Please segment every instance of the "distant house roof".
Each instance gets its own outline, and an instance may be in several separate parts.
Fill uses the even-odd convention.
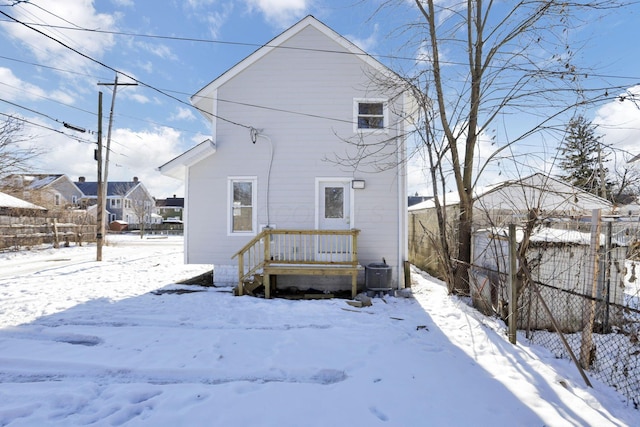
[[[177,208],[184,208],[184,198],[181,198],[173,197],[171,198],[161,199],[157,199],[156,202],[156,207]]]
[[[21,187],[27,190],[37,190],[47,186],[65,175],[61,174],[14,174],[5,178],[4,181],[7,182],[15,180],[17,178],[19,178],[21,182]]]
[[[43,207],[34,204],[12,196],[5,193],[0,192],[0,209],[22,209],[39,210],[46,211],[47,209]]]
[[[107,197],[112,196],[122,196],[127,194],[141,182],[137,181],[133,181],[129,182],[125,181],[118,181],[114,182],[108,182],[107,187]],[[93,182],[80,181],[74,183],[86,197],[97,197],[98,187],[98,182]]]
[[[508,198],[514,206],[521,202],[523,207],[542,196],[533,196],[532,191],[537,191],[544,195],[545,206],[540,206],[545,210],[553,210],[562,204],[564,210],[582,211],[598,208],[613,208],[612,202],[557,179],[541,173],[537,173],[527,177],[515,180],[510,180],[484,187],[475,187],[473,195],[474,201],[482,200],[488,195],[504,193],[498,200]],[[439,197],[442,206],[454,206],[460,203],[458,192],[451,192]],[[435,208],[435,200],[431,199],[412,206],[407,210],[412,211]],[[508,188],[515,188],[519,190],[508,192]],[[485,209],[491,207],[487,205]],[[527,200],[528,196],[532,199]]]

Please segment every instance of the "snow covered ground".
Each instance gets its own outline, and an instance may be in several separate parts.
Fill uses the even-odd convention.
[[[95,262],[95,246],[89,246],[0,254],[0,426],[301,426],[639,426],[640,412],[626,405],[618,393],[596,381],[593,389],[587,387],[570,361],[554,359],[544,348],[509,344],[502,322],[480,316],[460,299],[449,297],[443,284],[417,271],[413,272],[413,298],[375,298],[371,307],[353,308],[343,300],[294,301],[231,296],[230,289],[174,284],[207,271],[211,266],[185,266],[182,262],[182,238],[152,239],[111,235],[101,263]],[[173,289],[198,290],[192,293],[158,292]]]

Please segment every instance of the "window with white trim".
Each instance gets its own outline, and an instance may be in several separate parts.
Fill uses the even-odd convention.
[[[384,131],[388,126],[388,114],[387,101],[383,99],[354,99],[354,131]]]
[[[257,192],[257,178],[253,177],[232,177],[228,179],[229,185],[229,192],[228,196],[229,204],[229,218],[228,225],[230,234],[240,234],[255,233],[257,224],[257,212],[256,208]]]

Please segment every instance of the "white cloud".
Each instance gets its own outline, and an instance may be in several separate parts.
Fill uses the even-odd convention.
[[[55,41],[55,39],[93,58],[99,58],[114,45],[113,36],[109,34],[70,30],[40,26],[35,27],[40,33],[17,23],[2,23],[7,35],[15,40],[20,42],[31,54],[41,62],[57,67],[79,70],[96,67],[90,61]],[[93,0],[58,0],[54,2],[39,0],[33,0],[11,8],[11,15],[18,20],[24,22],[68,27],[73,26],[88,29],[114,30],[116,19],[114,15],[103,13],[97,13],[93,5]]]
[[[41,88],[35,85],[25,82],[13,74],[12,70],[0,66],[0,98],[11,101],[23,100],[25,99],[34,100],[46,96],[46,92]]]
[[[161,44],[143,42],[139,42],[135,45],[146,51],[160,58],[165,59],[176,60],[178,57],[173,52],[167,45]]]
[[[218,0],[186,0],[186,4],[193,9],[197,9],[206,6],[210,5],[216,2]]]
[[[137,64],[137,66],[145,71],[149,74],[151,74],[153,71],[153,64],[151,61],[141,62],[143,61],[138,61]]]
[[[184,107],[178,107],[178,111],[170,116],[169,120],[172,121],[183,120],[192,121],[196,119],[196,116],[193,114],[192,109]]]
[[[615,100],[603,106],[597,111],[592,123],[597,126],[597,130],[602,136],[602,142],[606,145],[629,153],[632,155],[640,154],[640,105],[631,98],[640,96],[640,86],[634,86]]]
[[[375,24],[373,33],[368,37],[364,39],[351,35],[346,35],[345,38],[349,40],[365,52],[372,53],[374,49],[378,43],[378,33],[379,25]]]
[[[250,11],[258,10],[260,13],[264,14],[267,21],[281,28],[289,26],[304,15],[311,5],[311,0],[246,0]]]
[[[184,194],[183,182],[160,174],[157,168],[186,150],[191,142],[183,143],[181,133],[171,128],[160,127],[142,131],[135,131],[128,129],[114,129],[111,142],[111,150],[108,177],[108,181],[129,181],[136,175],[154,197],[164,198],[175,194],[180,195]],[[47,151],[33,162],[33,171],[45,173],[63,173],[75,181],[82,175],[90,181],[95,181],[97,176],[97,164],[94,159],[94,150],[97,144],[79,142],[65,135],[36,127],[25,130],[25,132],[35,136],[30,143]],[[28,117],[29,121],[51,127],[50,123],[44,122],[36,117]],[[73,134],[89,141],[94,137],[79,134]],[[70,161],[69,153],[73,153],[73,161]]]
[[[134,7],[134,1],[132,0],[112,0],[112,3],[118,6],[127,7]]]
[[[112,154],[111,160],[113,164],[110,174],[112,180],[131,180],[133,176],[138,176],[153,196],[162,198],[176,194],[185,194],[181,189],[183,182],[162,175],[157,171],[158,167],[185,151],[182,141],[182,134],[177,130],[165,127],[159,127],[154,129],[142,131],[133,131],[129,129],[118,129],[113,133]]]

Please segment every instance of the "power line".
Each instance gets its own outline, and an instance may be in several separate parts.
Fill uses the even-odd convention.
[[[0,115],[4,116],[8,118],[12,118],[28,124],[32,126],[41,128],[61,134],[82,143],[95,144],[95,142],[82,139],[73,135],[68,134],[60,130],[53,128],[37,123],[33,122],[22,117],[5,113],[0,112]]]
[[[74,31],[82,31],[105,34],[144,38],[178,41],[182,41],[202,43],[257,48],[267,47],[272,48],[336,54],[362,56],[385,59],[421,62],[429,62],[429,60],[418,57],[410,57],[379,54],[372,54],[365,52],[359,53],[348,51],[299,47],[242,42],[217,40],[189,37],[169,36],[128,32],[119,31],[83,28],[72,23],[76,27],[49,24],[29,23],[22,22],[10,17],[11,21],[2,21],[18,23],[28,26],[41,27]],[[640,80],[640,76],[627,76],[593,73],[587,73],[591,77],[618,79]],[[468,66],[468,64],[451,61],[441,61],[442,64]]]
[[[0,14],[5,16],[13,21],[22,25],[42,35],[81,56],[116,73],[120,74],[143,86],[144,86],[172,99],[190,107],[195,108],[203,113],[237,126],[243,127],[247,129],[251,129],[251,126],[225,118],[201,109],[165,92],[130,75],[108,65],[86,54],[43,32],[15,18],[0,10]]]

